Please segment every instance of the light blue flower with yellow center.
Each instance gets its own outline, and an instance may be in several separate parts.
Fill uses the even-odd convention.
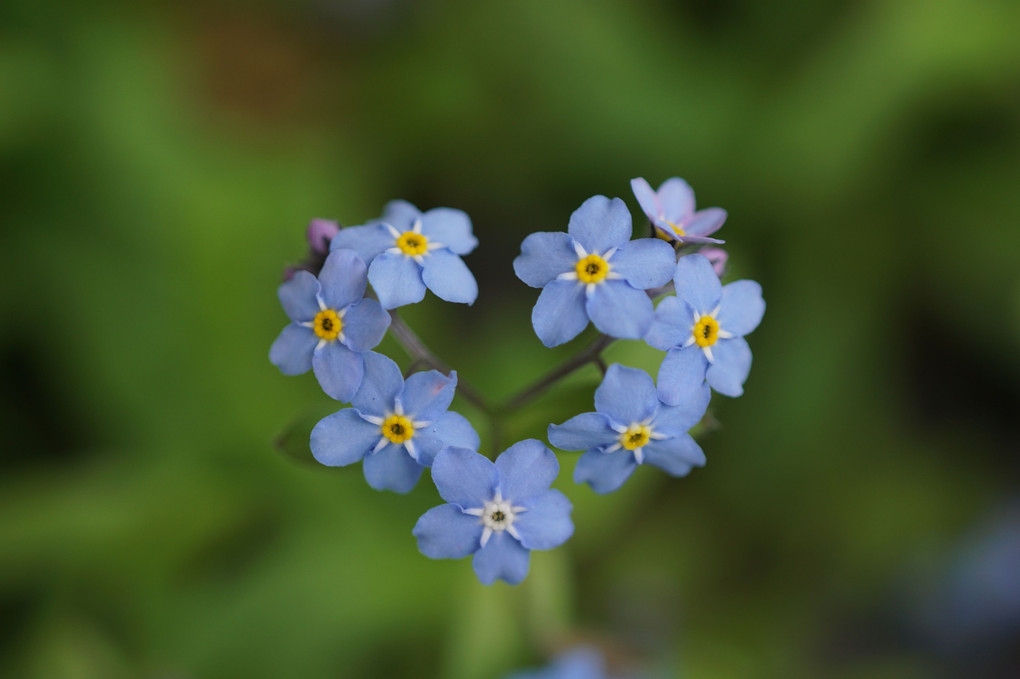
[[[297,375],[312,370],[326,394],[340,401],[350,401],[361,385],[364,372],[363,354],[379,344],[391,321],[390,317],[375,300],[363,298],[367,286],[366,265],[352,250],[335,250],[327,257],[318,277],[306,271],[299,271],[279,287],[278,294],[284,310],[292,322],[281,333],[270,349],[270,361],[286,375]]]
[[[673,177],[662,183],[657,191],[653,191],[651,187],[644,178],[632,178],[631,186],[635,196],[654,229],[656,236],[678,246],[686,244],[719,244],[725,241],[708,237],[722,226],[727,217],[727,211],[716,207],[695,211],[695,194],[689,184],[681,178]]]
[[[529,286],[543,289],[532,312],[532,321],[536,334],[545,346],[551,347],[567,342],[581,333],[590,321],[603,333],[616,338],[641,339],[647,331],[654,317],[652,303],[645,290],[663,285],[670,280],[675,262],[675,253],[669,245],[657,239],[646,238],[631,240],[632,226],[630,213],[622,199],[593,196],[571,215],[567,232],[540,232],[531,234],[523,241],[520,254],[514,261],[515,274]]]
[[[449,208],[436,208],[423,213],[410,203],[398,200],[388,203],[380,220],[369,224],[342,229],[332,240],[331,249],[347,248],[356,251],[368,265],[368,279],[376,293],[383,308],[390,309],[422,301],[426,288],[445,301],[473,304],[479,291],[474,277],[460,257],[473,251],[477,245],[468,216],[462,211]]]

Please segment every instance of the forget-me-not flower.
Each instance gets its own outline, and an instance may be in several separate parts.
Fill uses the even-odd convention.
[[[674,251],[660,240],[646,238],[631,240],[632,226],[630,213],[623,200],[595,196],[585,201],[571,216],[567,232],[540,232],[531,234],[522,242],[521,253],[513,262],[516,275],[529,286],[543,289],[532,312],[532,322],[537,335],[545,346],[552,347],[573,339],[586,327],[590,319],[601,332],[614,337],[636,339],[642,338],[652,322],[654,314],[651,301],[644,290],[664,285],[672,275],[675,259]]]
[[[444,446],[453,445],[473,449],[479,446],[479,437],[468,421],[460,414],[447,410],[454,396],[457,379],[454,371],[448,377],[437,371],[418,372],[404,380],[397,364],[384,355],[371,352],[365,355],[365,376],[361,387],[351,402],[352,406],[325,417],[312,429],[310,445],[314,458],[328,466],[345,466],[364,460],[363,471],[368,484],[375,489],[407,493],[416,485],[424,467],[431,466],[436,455]]]
[[[666,241],[680,245],[688,243],[723,243],[724,241],[707,237],[722,226],[727,216],[726,210],[716,207],[695,211],[695,195],[688,183],[682,179],[675,177],[667,180],[660,185],[658,191],[654,191],[644,178],[632,178],[631,185],[633,192],[644,212],[648,217],[658,236]]]
[[[279,287],[278,294],[284,310],[292,322],[283,330],[270,349],[270,361],[286,375],[297,375],[312,369],[324,391],[330,396],[341,401],[350,401],[361,385],[364,371],[363,353],[378,345],[390,324],[391,318],[374,299],[364,299],[367,282],[365,265],[355,252],[348,250],[335,250],[327,257],[318,277],[306,271],[298,271]]]
[[[752,355],[744,336],[756,328],[763,317],[765,306],[760,285],[755,281],[741,280],[722,286],[709,261],[698,253],[680,258],[674,278],[676,296],[663,299],[656,311],[656,318],[645,339],[651,346],[668,352],[661,365],[658,375],[658,392],[661,399],[668,404],[679,404],[690,391],[691,385],[706,380],[715,391],[731,397],[740,396],[751,366]]]
[[[684,476],[695,466],[703,466],[705,458],[701,448],[687,432],[705,413],[711,394],[703,380],[698,380],[697,387],[688,389],[689,397],[680,405],[667,405],[659,401],[652,378],[643,370],[612,364],[595,393],[595,412],[580,414],[560,425],[549,425],[548,438],[554,446],[566,450],[586,450],[575,466],[574,479],[576,483],[588,483],[596,492],[607,493],[618,489],[638,466],[646,463],[660,468],[673,476]]]
[[[427,288],[443,300],[471,304],[477,299],[478,290],[475,278],[459,256],[472,252],[479,241],[473,236],[470,220],[464,211],[448,208],[436,208],[423,213],[407,201],[397,200],[387,204],[380,220],[366,225],[342,229],[333,239],[331,245],[332,249],[347,248],[355,250],[369,266],[368,279],[384,308],[390,309],[422,301]]]
[[[473,568],[480,581],[488,586],[500,578],[512,585],[521,582],[529,570],[530,550],[552,549],[562,544],[572,535],[574,529],[570,514],[573,506],[560,491],[548,488],[559,472],[559,464],[553,452],[539,441],[531,439],[516,443],[500,455],[494,463],[479,453],[461,447],[446,447],[437,455],[432,468],[432,478],[441,497],[449,503],[431,509],[421,516],[413,530],[421,552],[429,557],[458,559],[473,554]]]

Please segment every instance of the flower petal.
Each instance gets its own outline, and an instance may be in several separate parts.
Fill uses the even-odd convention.
[[[660,405],[653,380],[645,371],[620,365],[614,363],[609,367],[603,380],[595,392],[594,399],[596,411],[606,416],[612,421],[625,426],[642,421],[653,416]]]
[[[726,241],[710,237],[691,235],[686,235],[677,239],[684,244],[712,244],[716,245],[725,243]]]
[[[458,255],[466,255],[475,249],[478,244],[477,238],[473,236],[471,221],[467,214],[459,209],[445,208],[435,208],[424,213],[422,217],[422,233],[431,240],[435,240],[443,244],[452,252]]]
[[[392,226],[399,231],[403,232],[411,229],[415,221],[423,215],[417,207],[405,200],[394,200],[387,203],[384,207],[383,214],[379,221]]]
[[[670,296],[661,301],[655,311],[655,318],[644,338],[650,346],[665,351],[678,346],[683,346],[691,336],[694,324],[693,317],[693,311],[687,303],[675,296]]]
[[[362,460],[378,442],[381,436],[379,427],[366,422],[354,408],[346,408],[323,418],[317,423],[311,432],[310,441],[311,451],[316,460],[327,466],[346,466]]]
[[[484,456],[468,449],[450,446],[443,449],[436,456],[432,466],[432,477],[441,498],[465,508],[481,507],[494,497],[498,481],[496,466]]]
[[[330,244],[331,250],[348,249],[355,251],[365,264],[370,266],[374,259],[388,248],[394,247],[395,241],[388,228],[382,224],[369,224],[367,225],[343,228],[332,240]]]
[[[695,466],[699,467],[705,465],[705,457],[702,450],[692,437],[686,433],[676,437],[659,440],[652,440],[643,448],[644,462],[660,468],[673,476],[684,476]]]
[[[408,454],[403,445],[391,444],[387,445],[377,452],[370,454],[364,458],[363,471],[366,480],[371,487],[377,490],[388,490],[403,494],[410,492],[416,484],[424,468],[420,465]]]
[[[285,312],[292,321],[299,322],[307,322],[313,320],[320,310],[316,297],[320,289],[319,281],[310,273],[306,271],[296,271],[291,279],[281,284],[278,289],[278,297]]]
[[[499,487],[503,498],[515,504],[525,504],[530,499],[546,491],[559,473],[559,464],[554,452],[537,439],[527,439],[514,444],[500,455],[495,462],[499,477]]]
[[[677,266],[674,281],[677,296],[688,303],[696,311],[701,314],[710,313],[718,306],[722,292],[722,286],[710,263],[704,256],[697,254],[680,257]]]
[[[318,338],[311,329],[292,323],[284,328],[271,347],[269,354],[269,359],[271,363],[279,368],[284,375],[296,375],[306,373],[312,366],[312,357]]]
[[[586,310],[594,325],[602,332],[613,337],[628,339],[642,339],[648,331],[654,319],[654,313],[652,301],[644,291],[638,290],[623,281],[605,281],[595,285],[594,291],[586,298]]]
[[[343,324],[344,344],[354,351],[359,352],[365,352],[377,346],[384,336],[391,322],[391,317],[380,305],[375,299],[366,298],[353,305],[348,307],[343,318]]]
[[[626,204],[619,198],[610,199],[604,196],[598,195],[588,199],[571,215],[568,225],[568,233],[587,251],[601,254],[612,248],[620,246],[631,239],[632,231],[631,216]]]
[[[698,347],[693,345],[685,349],[676,348],[669,350],[660,367],[657,378],[657,391],[659,399],[669,405],[678,405],[696,398],[697,391],[702,390],[705,379],[705,373],[709,364],[704,352]]]
[[[406,415],[415,420],[431,421],[441,416],[449,407],[453,399],[457,383],[457,378],[455,370],[448,377],[435,369],[424,372],[419,372],[412,375],[405,381],[403,390],[399,396],[399,401]]]
[[[480,444],[480,438],[468,420],[457,412],[449,411],[441,416],[429,427],[415,434],[414,440],[418,453],[418,463],[426,467],[432,466],[435,457],[444,447],[451,446],[477,451]]]
[[[358,391],[351,401],[351,405],[363,414],[383,417],[393,409],[394,403],[404,384],[399,366],[387,356],[374,352],[363,353],[364,367],[364,373],[362,383]]]
[[[521,544],[528,549],[546,550],[558,547],[571,537],[574,531],[574,526],[570,516],[572,505],[565,495],[558,490],[550,489],[526,501],[527,511],[517,515],[513,523],[521,538]]]
[[[706,379],[714,390],[727,396],[738,397],[743,394],[743,385],[746,380],[750,370],[752,361],[752,355],[748,344],[742,337],[718,341],[712,348],[713,354],[713,363],[707,368]]]
[[[594,449],[598,447],[612,445],[618,438],[619,434],[610,428],[607,418],[601,414],[593,412],[579,414],[559,425],[549,424],[547,435],[550,443],[560,449],[570,451]]]
[[[321,295],[325,305],[333,309],[340,309],[356,303],[363,298],[367,285],[367,267],[354,250],[344,249],[331,250],[319,274],[319,281],[321,285]]]
[[[473,553],[478,549],[483,528],[477,517],[465,514],[455,504],[445,504],[429,510],[419,518],[412,532],[418,542],[418,547],[421,553],[430,558],[460,559]]]
[[[580,456],[574,471],[574,482],[579,483],[588,483],[595,492],[603,494],[617,490],[630,477],[637,465],[631,451],[622,449],[613,453],[605,453],[598,451],[589,451]]]
[[[644,178],[635,178],[631,180],[631,188],[643,211],[652,221],[661,214],[661,207],[658,196],[648,183]]]
[[[381,253],[372,263],[369,268],[368,279],[376,293],[383,308],[390,309],[421,301],[425,295],[426,286],[422,280],[421,267],[415,260],[403,254],[389,253]]]
[[[720,329],[737,336],[743,336],[753,331],[761,322],[765,309],[765,302],[762,297],[762,290],[760,284],[751,280],[738,280],[723,287],[719,313],[717,317]]]
[[[695,198],[694,191],[686,181],[677,177],[665,180],[660,186],[657,193],[662,209],[662,216],[669,221],[676,224],[692,213],[695,207]]]
[[[471,271],[458,255],[444,249],[440,249],[431,252],[424,257],[421,277],[426,287],[443,300],[450,302],[472,304],[477,299],[478,293],[477,283]]]
[[[702,381],[699,387],[692,390],[688,390],[687,395],[680,404],[676,405],[661,404],[652,424],[655,431],[670,436],[678,436],[685,433],[702,419],[705,413],[711,397],[711,390],[708,384]]]
[[[516,275],[529,286],[539,288],[545,286],[561,274],[575,270],[578,258],[573,246],[574,240],[569,234],[562,232],[536,232],[527,236],[522,243],[520,255],[514,259],[513,265]]]
[[[362,355],[349,350],[338,341],[330,341],[313,353],[312,368],[320,385],[325,393],[335,399],[344,402],[349,402],[357,392],[363,379],[364,363]]]
[[[683,226],[685,233],[689,236],[699,236],[704,237],[710,235],[719,229],[723,225],[727,218],[727,212],[723,209],[714,207],[701,210],[694,213]]]
[[[588,324],[589,320],[585,302],[585,286],[576,281],[564,281],[552,281],[541,292],[532,313],[532,324],[538,337],[547,348],[565,343],[580,334]]]
[[[529,570],[530,558],[530,552],[516,540],[504,532],[498,532],[493,534],[485,546],[476,552],[472,564],[478,578],[483,584],[492,585],[497,579],[501,579],[512,585],[517,584],[525,578]]]
[[[643,290],[664,285],[669,282],[675,272],[676,260],[675,251],[671,245],[659,238],[643,238],[630,241],[621,247],[610,259],[611,271],[620,274],[633,287]]]

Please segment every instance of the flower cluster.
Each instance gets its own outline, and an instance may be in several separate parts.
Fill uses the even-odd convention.
[[[566,232],[536,232],[526,237],[512,267],[524,284],[541,289],[532,314],[532,327],[543,344],[552,348],[576,338],[591,322],[602,335],[595,345],[505,403],[495,408],[430,351],[396,313],[397,308],[422,301],[428,289],[443,301],[472,304],[479,294],[476,280],[461,258],[478,246],[469,217],[460,210],[439,207],[423,213],[406,201],[389,202],[379,220],[346,229],[328,220],[313,220],[307,232],[311,253],[304,265],[288,270],[278,295],[290,322],[270,348],[270,360],[287,376],[313,371],[325,394],[350,405],[322,419],[310,433],[310,449],[316,460],[327,466],[348,466],[360,461],[370,487],[408,494],[427,468],[442,504],[424,512],[412,530],[420,551],[429,558],[459,559],[470,555],[480,582],[522,582],[529,569],[530,551],[556,548],[572,536],[571,502],[552,486],[560,471],[554,451],[535,438],[514,443],[492,461],[480,453],[481,439],[466,417],[450,409],[456,393],[474,404],[498,431],[498,420],[577,367],[591,361],[603,366],[604,378],[594,393],[594,410],[548,426],[547,440],[560,449],[583,451],[573,471],[573,480],[603,494],[617,490],[641,464],[655,466],[672,476],[683,476],[705,463],[705,454],[689,432],[706,413],[712,390],[730,396],[741,396],[752,362],[745,336],[756,328],[765,312],[760,286],[752,281],[720,282],[728,256],[712,235],[727,217],[719,207],[695,211],[694,193],[682,179],[672,178],[654,192],[644,179],[632,180],[633,193],[649,220],[648,237],[633,238],[630,212],[623,199],[595,196],[585,201],[569,218]],[[642,340],[665,353],[655,383],[647,372],[615,363],[605,369],[600,351],[617,339]],[[406,376],[392,359],[374,351],[388,329],[414,360]]]

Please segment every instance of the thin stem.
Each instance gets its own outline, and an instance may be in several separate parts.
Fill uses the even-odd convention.
[[[593,362],[604,365],[601,359],[601,354],[615,339],[606,335],[601,335],[586,348],[507,400],[496,412],[501,413],[507,413],[519,409],[538,396],[559,380],[587,364]]]

